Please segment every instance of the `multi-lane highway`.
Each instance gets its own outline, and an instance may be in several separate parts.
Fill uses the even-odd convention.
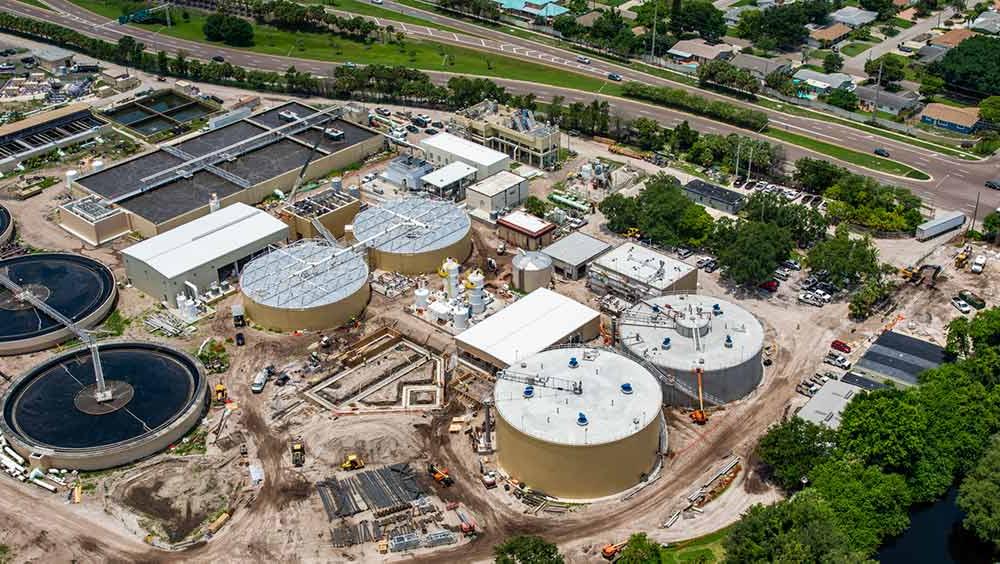
[[[889,176],[845,164],[848,168],[899,185],[905,185],[936,207],[971,212],[978,194],[982,193],[980,209],[991,209],[1000,204],[1000,195],[984,187],[985,180],[1000,177],[1000,158],[976,162],[966,161],[841,125],[751,106],[768,114],[773,126],[859,151],[870,152],[877,147],[888,148],[894,159],[924,171],[934,177],[929,181],[916,181]],[[697,91],[699,95],[742,106],[746,103],[601,60],[588,65],[578,63],[573,52],[399,4],[386,0],[385,6],[395,11],[444,25],[462,32],[457,33],[429,27],[379,19],[379,23],[392,25],[412,35],[432,38],[436,41],[501,53],[507,56],[546,64],[566,71],[602,76],[610,72],[621,74],[624,79]],[[187,55],[207,60],[220,54],[233,65],[281,72],[293,65],[298,69],[320,75],[330,75],[335,63],[263,54],[170,37],[138,26],[121,26],[64,0],[43,0],[58,11],[47,11],[12,0],[0,0],[0,7],[12,13],[58,24],[114,42],[124,35],[132,36],[152,50],[162,50],[173,53],[184,51]],[[607,99],[616,113],[630,118],[649,117],[669,126],[686,119],[697,129],[714,133],[738,132],[747,136],[747,131],[707,119],[639,102],[558,87],[493,78],[513,93],[534,92],[541,100],[560,95],[570,101],[589,101],[597,97]],[[791,161],[803,156],[821,156],[795,145],[785,145],[786,158]],[[448,73],[428,72],[434,79],[443,82],[454,75]]]

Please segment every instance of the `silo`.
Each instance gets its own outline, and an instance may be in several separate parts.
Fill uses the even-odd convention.
[[[655,375],[639,363],[612,350],[578,347],[549,349],[532,356],[498,374],[493,395],[496,417],[497,461],[504,472],[531,488],[560,498],[582,500],[597,499],[621,492],[641,482],[655,469],[666,444],[666,430],[661,413],[662,397],[660,385]]]
[[[657,367],[678,394],[670,394],[679,404],[692,405],[697,402],[697,380],[695,369],[702,368],[704,398],[707,403],[720,404],[743,398],[756,388],[763,378],[762,352],[764,340],[764,327],[750,312],[734,304],[714,297],[694,294],[674,294],[643,300],[621,315],[618,321],[619,341],[625,349]]]
[[[552,278],[553,268],[551,258],[544,254],[536,251],[520,253],[512,259],[513,273],[512,280],[514,287],[523,292],[529,293],[539,288],[548,287]]]

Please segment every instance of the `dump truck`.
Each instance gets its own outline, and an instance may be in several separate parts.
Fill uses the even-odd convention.
[[[303,443],[299,441],[291,443],[290,449],[293,466],[299,467],[303,466],[305,462],[305,451]]]
[[[349,454],[341,464],[341,468],[348,471],[353,470],[364,468],[365,464],[363,460],[356,454]]]
[[[970,290],[966,289],[962,289],[958,294],[960,298],[971,306],[978,310],[984,309],[986,305],[985,300]]]

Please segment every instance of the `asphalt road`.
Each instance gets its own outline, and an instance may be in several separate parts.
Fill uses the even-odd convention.
[[[984,187],[985,180],[1000,177],[1000,157],[980,162],[965,161],[840,125],[753,107],[770,115],[771,126],[810,136],[822,141],[869,153],[879,146],[890,150],[893,159],[927,172],[934,178],[923,182],[894,177],[842,163],[845,167],[910,189],[936,207],[971,212],[975,205],[977,194],[981,194],[980,210],[996,208],[1000,203],[1000,195]],[[0,0],[0,7],[11,13],[52,22],[112,41],[128,35],[145,44],[148,49],[175,53],[182,50],[189,56],[206,60],[220,54],[233,65],[282,72],[291,66],[321,76],[329,76],[337,63],[262,54],[170,37],[136,26],[122,26],[64,0],[44,0],[59,12],[47,11],[11,0]],[[424,33],[417,32],[417,26],[392,22],[397,28],[408,29],[411,34],[432,36],[435,40],[484,50],[501,52],[508,56],[563,67],[572,72],[587,72],[602,76],[617,71],[624,79],[697,91],[699,95],[737,105],[742,103],[724,96],[602,61],[584,65],[577,62],[572,52],[519,38],[433,13],[400,5],[388,0],[384,5],[390,9],[443,24],[470,34],[464,35],[423,27]],[[615,112],[625,117],[650,117],[669,127],[686,119],[698,130],[719,133],[737,132],[747,135],[745,130],[689,114],[625,99],[596,95],[608,100]],[[531,83],[493,78],[514,94],[533,92],[542,100],[558,95],[569,101],[590,101],[596,96],[592,93]],[[792,161],[803,156],[822,156],[795,145],[784,145],[787,160]],[[454,74],[429,71],[435,81],[444,82]]]

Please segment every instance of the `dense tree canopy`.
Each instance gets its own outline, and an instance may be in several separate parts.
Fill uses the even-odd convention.
[[[994,436],[988,449],[970,473],[962,482],[957,503],[966,514],[964,525],[982,539],[1000,547],[1000,437]]]
[[[947,84],[979,93],[983,95],[1000,95],[1000,41],[990,37],[980,35],[967,39],[949,51],[942,59],[931,66],[931,72],[943,78]]]
[[[879,184],[874,178],[853,174],[845,174],[832,186],[825,191],[824,195],[828,200],[827,214],[832,218],[857,224],[881,231],[910,231],[924,221],[920,211],[922,201],[907,189]]]
[[[756,285],[769,280],[777,266],[784,260],[789,258],[793,245],[792,239],[788,231],[772,223],[740,220],[731,224],[731,230],[726,229],[727,222],[720,221],[720,227],[716,232],[714,245],[718,255],[718,260],[725,277],[739,284]]]
[[[712,220],[704,208],[693,202],[684,195],[676,178],[664,174],[660,174],[647,181],[645,189],[637,196],[632,198],[614,194],[604,199],[598,207],[605,216],[608,228],[619,233],[634,227],[639,229],[643,237],[663,246],[687,245],[700,246],[712,231]]]
[[[753,41],[757,47],[767,50],[790,50],[796,48],[804,42],[810,33],[805,26],[810,23],[823,23],[830,10],[829,3],[825,0],[808,0],[803,2],[788,3],[760,11],[746,11],[741,14],[736,31],[738,36]]]
[[[793,241],[801,247],[806,247],[824,238],[828,225],[824,215],[815,208],[791,202],[778,193],[755,192],[747,200],[741,211],[741,215],[752,220],[772,223],[788,231]]]
[[[254,41],[254,31],[250,22],[235,16],[215,12],[207,17],[203,26],[203,33],[208,41],[220,41],[232,46],[252,46]]]
[[[659,87],[636,82],[624,83],[623,90],[624,95],[628,97],[650,101],[655,104],[679,109],[742,127],[757,130],[767,125],[768,119],[765,113],[747,108],[736,106],[728,102],[717,100],[710,100],[684,90],[666,87]]]
[[[842,414],[838,436],[840,446],[864,462],[890,472],[909,470],[925,446],[923,432],[926,427],[928,414],[920,410],[911,394],[890,388],[877,390],[857,397],[850,402]]]
[[[548,542],[537,536],[522,535],[510,538],[494,548],[495,564],[562,564],[564,560],[563,556],[559,553],[556,545]]]
[[[746,512],[741,520],[734,524],[724,542],[726,563],[739,564],[808,563],[840,564],[868,562],[860,552],[850,550],[848,540],[836,523],[834,511],[817,492],[807,491],[784,502],[769,506],[755,505]]]
[[[687,0],[682,5],[679,13],[671,14],[674,29],[684,32],[697,32],[703,38],[710,41],[716,40],[724,35],[726,31],[726,26],[723,12],[715,7],[709,0]]]
[[[836,433],[830,429],[800,418],[794,417],[770,428],[758,444],[756,452],[763,462],[770,467],[773,481],[787,492],[793,492],[804,487],[803,479],[808,477],[814,467],[828,460],[835,446]]]
[[[992,308],[977,312],[973,318],[957,317],[949,323],[946,348],[952,354],[964,356],[968,356],[1000,347],[1000,309]]]
[[[854,92],[841,89],[837,89],[826,95],[825,99],[826,103],[843,109],[849,111],[857,111],[859,107],[859,98]]]
[[[1000,126],[1000,95],[994,95],[983,100],[979,103],[980,113],[980,118],[996,126]]]
[[[810,267],[815,271],[825,270],[837,284],[845,283],[851,286],[869,279],[878,279],[881,274],[881,266],[878,249],[869,236],[859,237],[852,236],[846,226],[840,225],[836,230],[834,236],[815,245],[808,253]]]
[[[879,81],[883,87],[900,81],[905,78],[905,73],[906,59],[890,53],[875,59],[868,60],[865,64],[864,71],[874,81]]]
[[[844,61],[842,56],[835,52],[831,51],[824,56],[823,65],[824,72],[829,73],[839,72],[843,67]]]
[[[720,60],[713,60],[698,66],[698,77],[700,82],[720,85],[736,90],[753,94],[759,91],[759,81],[747,70],[738,68],[726,61]]]

